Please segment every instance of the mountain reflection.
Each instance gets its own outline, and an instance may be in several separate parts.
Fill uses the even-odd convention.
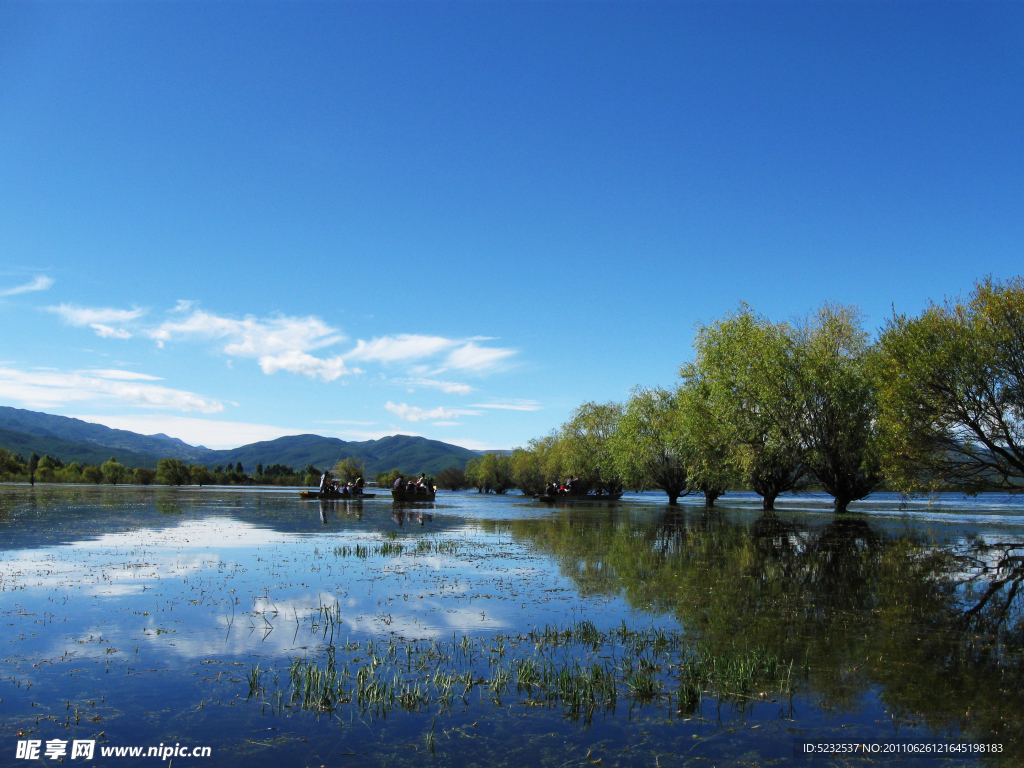
[[[887,534],[862,517],[843,517],[816,529],[775,514],[765,514],[749,524],[732,519],[725,513],[671,509],[652,518],[631,516],[627,511],[567,509],[552,517],[487,524],[552,556],[583,594],[620,594],[636,609],[674,617],[683,629],[715,653],[739,647],[763,647],[802,668],[804,689],[822,710],[856,714],[873,691],[897,725],[921,722],[936,733],[958,733],[975,740],[1002,740],[1012,760],[1024,756],[1024,703],[1021,656],[1024,621],[1019,588],[1024,577],[1024,542],[964,538],[955,542],[937,542],[920,533]]]

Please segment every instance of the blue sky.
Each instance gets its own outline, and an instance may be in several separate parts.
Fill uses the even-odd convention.
[[[802,315],[826,300],[859,305],[874,329],[893,311],[918,313],[929,300],[969,291],[976,278],[1020,275],[1024,231],[1024,3],[822,2],[6,3],[0,10],[0,402],[221,447],[305,431],[359,440],[397,433],[418,434],[475,448],[513,447],[550,431],[584,400],[624,399],[633,385],[670,385],[691,352],[694,324],[719,318],[743,300],[776,320]]]

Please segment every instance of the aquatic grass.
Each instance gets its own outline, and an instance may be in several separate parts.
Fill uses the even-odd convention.
[[[364,544],[360,543],[340,545],[333,548],[334,557],[343,558],[355,557],[361,559],[366,559],[370,557],[391,557],[436,555],[453,556],[459,554],[464,544],[454,540],[438,540],[422,538],[417,541],[415,545],[399,541],[396,532],[387,532],[386,540],[378,544]],[[313,554],[320,555],[318,550]]]
[[[477,688],[497,705],[512,692],[522,705],[560,707],[565,718],[589,722],[597,711],[613,711],[623,699],[645,706],[671,706],[674,699],[678,715],[698,713],[706,697],[747,707],[755,690],[791,694],[793,687],[793,665],[762,648],[742,649],[731,647],[714,652],[707,645],[690,645],[681,633],[663,629],[633,629],[624,626],[604,633],[591,622],[582,621],[563,627],[549,625],[521,635],[500,634],[487,638],[453,635],[449,641],[403,641],[396,637],[328,646],[322,659],[294,658],[289,668],[291,706],[322,713],[332,712],[350,704],[360,711],[386,715],[390,710],[450,712],[457,697],[468,705],[471,692]],[[265,695],[255,671],[250,676],[250,695]],[[338,665],[337,652],[351,654],[351,664]],[[333,606],[322,606],[319,616],[332,616]]]
[[[261,677],[263,673],[260,669],[258,662],[256,665],[252,666],[247,676],[247,681],[249,685],[249,693],[248,698],[256,697],[259,694],[261,689],[260,684]]]

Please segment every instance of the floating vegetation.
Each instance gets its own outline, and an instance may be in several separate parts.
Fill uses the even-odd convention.
[[[793,691],[793,666],[763,649],[735,649],[725,654],[714,654],[705,646],[689,644],[681,633],[654,628],[637,630],[624,625],[604,633],[588,620],[561,627],[548,625],[520,635],[496,635],[488,638],[456,637],[443,641],[370,640],[328,645],[321,660],[295,658],[288,668],[289,688],[272,693],[272,698],[290,708],[333,714],[347,706],[363,713],[384,715],[393,710],[442,713],[469,703],[472,694],[497,706],[518,703],[526,707],[560,708],[564,717],[589,723],[595,712],[614,711],[619,704],[665,706],[680,715],[694,715],[708,697],[743,708],[772,694],[788,697]],[[260,670],[255,666],[249,677],[250,696],[267,696],[260,684]],[[333,621],[335,607],[322,605],[318,614],[326,624]]]
[[[359,544],[335,546],[332,553],[337,557],[344,558],[353,557],[363,559],[374,556],[386,557],[437,555],[455,556],[465,547],[464,542],[453,540],[438,540],[422,538],[418,539],[415,544],[397,541],[393,535],[379,545],[369,545]]]

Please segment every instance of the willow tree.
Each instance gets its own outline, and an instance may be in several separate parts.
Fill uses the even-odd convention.
[[[366,471],[365,464],[361,459],[354,457],[348,457],[337,462],[333,470],[332,474],[347,483],[354,482],[361,477],[365,477]]]
[[[883,480],[880,468],[876,427],[877,410],[869,359],[872,351],[868,335],[862,328],[861,314],[857,308],[826,304],[793,334],[794,343],[791,354],[778,371],[780,386],[793,389],[798,395],[796,403],[802,416],[797,422],[798,435],[806,451],[805,462],[810,473],[834,499],[835,512],[846,512],[849,503],[864,498],[879,487]]]
[[[478,458],[472,459],[467,462],[465,473],[467,481],[480,492],[503,494],[515,486],[512,469],[511,458],[507,455],[500,452],[489,452]]]
[[[676,393],[679,427],[685,446],[684,452],[690,490],[701,493],[705,499],[705,506],[713,507],[716,500],[739,482],[739,474],[734,459],[734,430],[715,413],[708,388],[700,378],[690,378],[685,380]]]
[[[569,421],[562,425],[556,437],[562,470],[579,478],[583,490],[598,487],[610,493],[620,492],[623,486],[618,464],[612,446],[612,440],[616,433],[623,410],[621,404],[613,402],[601,403],[587,402],[577,408]]]
[[[795,377],[787,375],[794,346],[789,326],[773,324],[742,304],[738,311],[712,324],[698,329],[695,361],[682,367],[679,373],[685,381],[699,381],[706,395],[710,414],[724,430],[729,432],[730,462],[738,471],[743,483],[763,497],[763,509],[772,510],[779,494],[798,489],[804,485],[807,468],[799,423],[803,415]]]
[[[687,444],[682,430],[678,394],[661,388],[644,389],[639,387],[634,389],[620,419],[612,441],[612,449],[621,476],[627,486],[634,488],[658,487],[667,493],[670,505],[676,505],[679,497],[689,494]]]
[[[173,458],[160,458],[157,464],[157,482],[162,484],[179,486],[183,484],[188,484],[191,479],[190,471],[188,465],[180,460]]]
[[[515,484],[525,495],[536,495],[542,493],[547,483],[558,479],[559,469],[557,441],[553,434],[546,437],[531,440],[526,448],[516,448],[511,455],[511,466]]]
[[[967,301],[949,300],[940,305],[932,303],[919,317],[894,316],[880,338],[876,367],[884,442],[883,462],[887,473],[897,487],[904,492],[928,492],[951,486],[969,493],[998,488],[1014,492],[1024,491],[1024,279],[1019,277],[1005,283],[988,279],[978,283]]]

